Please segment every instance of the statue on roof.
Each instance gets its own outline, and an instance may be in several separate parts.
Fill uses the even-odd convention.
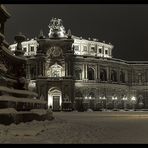
[[[49,35],[48,33],[50,39],[51,38],[63,38],[67,37],[66,34],[65,28],[64,27],[62,23],[62,20],[61,19],[53,18],[52,18],[49,25],[48,26],[50,30],[49,31]]]

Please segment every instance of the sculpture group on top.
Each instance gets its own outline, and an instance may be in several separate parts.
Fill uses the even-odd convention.
[[[48,27],[49,27],[50,31],[49,29],[49,35],[48,33],[49,37],[50,38],[65,38],[66,36],[66,32],[64,27],[62,23],[62,20],[61,19],[53,18],[52,18]]]

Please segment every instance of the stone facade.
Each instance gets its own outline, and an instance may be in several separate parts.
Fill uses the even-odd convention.
[[[115,108],[126,109],[130,109],[134,108],[138,109],[143,108],[148,108],[148,61],[126,61],[118,59],[113,58],[112,55],[113,45],[104,42],[100,42],[96,39],[85,39],[71,35],[70,29],[67,34],[62,24],[62,20],[55,18],[51,20],[49,27],[49,32],[48,37],[44,36],[41,30],[39,37],[28,41],[22,42],[23,48],[26,51],[25,55],[27,59],[26,78],[30,83],[30,88],[37,92],[39,95],[39,99],[47,100],[49,106],[55,107],[55,110],[64,109],[81,108],[83,107],[84,109],[91,108],[95,110],[99,110],[100,108],[117,109]],[[14,44],[9,47],[12,51],[15,51],[16,44]],[[33,45],[32,54],[31,54],[30,50]]]

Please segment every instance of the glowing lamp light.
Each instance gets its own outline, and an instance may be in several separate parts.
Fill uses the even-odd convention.
[[[106,100],[106,99],[105,95],[104,97],[100,97],[100,100]]]
[[[85,95],[85,99],[88,99],[87,95],[86,97]]]
[[[127,97],[123,97],[123,100],[126,101],[127,99]]]
[[[133,96],[131,99],[132,101],[136,101],[136,98]]]
[[[117,100],[117,97],[112,97],[112,100]]]
[[[105,100],[107,98],[105,96],[101,99]]]
[[[92,98],[90,95],[89,99],[93,99]]]

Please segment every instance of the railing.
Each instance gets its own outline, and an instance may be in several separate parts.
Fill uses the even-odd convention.
[[[127,64],[148,64],[148,61],[128,61],[120,59],[109,57],[93,56],[93,55],[86,54],[84,55],[75,55],[75,57],[81,57],[90,58],[94,58],[102,60],[110,61],[121,62]]]
[[[107,84],[111,84],[124,85],[128,85],[130,83],[124,82],[126,83],[120,82],[116,82],[106,81],[92,80],[75,80],[76,83],[98,83]]]
[[[72,79],[74,78],[70,76],[68,77],[48,77],[42,76],[38,76],[39,79],[43,79],[54,80],[67,80],[65,79],[69,80],[67,79]]]

